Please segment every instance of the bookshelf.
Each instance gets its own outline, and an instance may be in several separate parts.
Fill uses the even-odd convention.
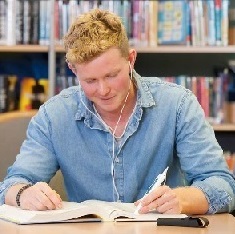
[[[234,54],[235,52],[235,46],[212,46],[208,47],[202,46],[191,46],[173,45],[163,46],[161,45],[153,47],[147,46],[131,45],[135,47],[138,53],[150,53],[148,54],[156,53],[160,53],[173,54],[177,53],[182,54],[182,53],[193,54],[203,53],[214,54],[222,54],[220,53]],[[24,53],[41,53],[45,52],[48,53],[50,48],[48,47],[50,46],[42,45],[0,45],[0,53],[4,52],[13,53],[23,52]],[[55,52],[58,53],[65,53],[64,49],[62,45],[55,45]]]
[[[1,113],[0,116],[0,124],[7,121],[12,120],[14,120],[22,118],[30,118],[34,116],[37,112],[37,110],[32,110],[28,111],[14,111],[5,113]]]
[[[133,45],[133,46],[137,51],[139,53],[150,53],[148,54],[156,53],[175,54],[175,53],[182,54],[182,53],[191,54],[205,53],[210,54],[219,54],[223,53],[230,54],[234,54],[235,52],[235,45],[223,46],[194,46],[174,45],[169,45],[165,46],[161,45],[157,46],[149,46]],[[55,51],[58,53],[63,53],[65,52],[63,46],[59,45],[55,45]],[[0,46],[0,50],[1,52],[1,48]]]
[[[228,60],[235,60],[235,45],[223,46],[196,46],[174,45],[164,45],[152,46],[134,45],[138,53],[135,69],[143,76],[173,76],[183,74],[199,76],[203,75],[212,76],[214,65],[223,66],[227,65]],[[56,56],[65,54],[63,46],[55,44],[54,25],[54,17],[50,17],[48,22],[50,26],[49,45],[0,45],[0,54],[22,54],[22,56],[25,54],[35,53],[39,54],[43,53],[48,55],[48,59],[49,98],[55,94],[56,60]],[[220,134],[227,133],[235,135],[235,125],[231,124],[222,124],[213,126],[216,133]],[[51,16],[55,15],[55,10],[54,8],[55,0],[47,0],[50,2],[49,13]],[[18,112],[13,112],[12,115],[18,115]]]
[[[212,124],[214,131],[219,132],[235,132],[235,124],[225,124],[227,123],[223,124],[213,125]]]
[[[48,53],[49,51],[49,46],[35,45],[0,45],[0,53],[6,53],[4,52],[11,53]]]

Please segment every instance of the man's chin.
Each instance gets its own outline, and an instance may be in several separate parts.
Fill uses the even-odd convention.
[[[97,109],[101,111],[108,112],[112,112],[116,110],[116,108],[111,104],[104,104],[106,105],[103,104],[101,105],[96,105]]]

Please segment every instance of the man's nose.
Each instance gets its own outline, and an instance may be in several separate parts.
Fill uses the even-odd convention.
[[[108,86],[107,82],[103,81],[104,82],[100,82],[99,87],[99,93],[102,95],[107,95],[109,93],[110,89],[109,84]]]

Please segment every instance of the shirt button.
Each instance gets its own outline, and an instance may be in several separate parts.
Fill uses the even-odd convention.
[[[121,162],[120,161],[119,158],[116,158],[115,161],[117,163]]]

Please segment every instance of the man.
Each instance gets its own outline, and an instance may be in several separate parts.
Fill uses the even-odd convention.
[[[69,200],[78,202],[88,199],[96,199],[110,201],[133,202],[141,203],[138,213],[145,213],[154,209],[162,213],[176,213],[199,214],[222,212],[229,212],[235,208],[234,194],[235,190],[235,180],[230,173],[223,157],[222,151],[215,138],[213,130],[205,120],[203,111],[192,92],[174,84],[163,82],[157,78],[143,78],[134,71],[134,66],[136,58],[136,51],[129,48],[127,35],[119,17],[109,12],[96,9],[88,13],[80,16],[70,28],[64,40],[68,65],[77,77],[80,85],[65,90],[42,105],[36,116],[30,122],[27,133],[27,138],[23,145],[14,165],[9,169],[8,174],[0,187],[0,201],[10,205],[19,206],[23,209],[41,210],[61,208],[61,200],[58,194],[49,187],[47,183],[51,179],[58,169],[62,171]],[[169,166],[166,178],[166,184],[155,189],[146,196],[144,195],[158,174],[162,173]]]

